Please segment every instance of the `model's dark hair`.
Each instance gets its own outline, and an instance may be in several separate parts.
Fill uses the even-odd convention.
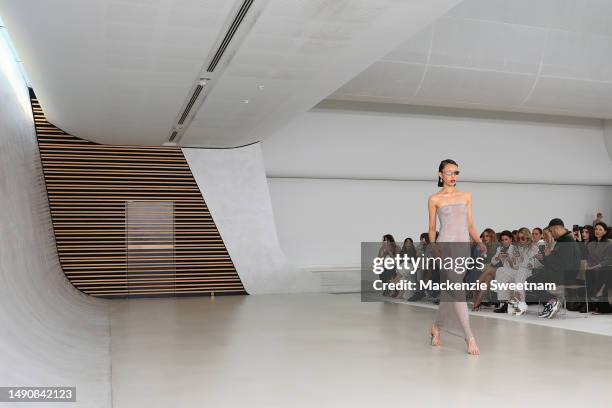
[[[457,166],[459,165],[453,160],[451,159],[445,159],[440,162],[438,171],[441,172],[442,172],[445,166],[449,164]],[[438,187],[442,187],[443,185],[443,181],[441,177],[438,177]]]
[[[513,241],[514,239],[512,232],[509,231],[509,230],[505,230],[500,233],[499,239],[500,241],[503,236],[509,237],[508,238]]]

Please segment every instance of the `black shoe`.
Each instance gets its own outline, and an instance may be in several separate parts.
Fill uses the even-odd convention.
[[[498,307],[495,309],[494,310],[495,313],[507,313],[508,309],[508,305],[506,302],[502,302],[499,307]]]
[[[568,302],[567,306],[567,310],[570,311],[579,311],[583,308],[584,304],[583,302]]]
[[[414,294],[409,298],[406,300],[409,302],[419,301],[425,297],[425,293],[423,292],[417,292]]]

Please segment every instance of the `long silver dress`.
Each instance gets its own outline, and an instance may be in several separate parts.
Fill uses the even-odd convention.
[[[437,211],[440,224],[440,230],[437,242],[443,257],[471,257],[468,224],[468,209],[465,203],[457,203],[440,206]],[[462,330],[466,339],[473,337],[469,321],[469,315],[464,291],[455,291],[451,293],[445,292],[441,293],[440,302],[435,322],[438,327],[452,333],[456,330]],[[443,270],[440,274],[441,283],[447,280],[451,282],[462,282],[465,273],[458,273],[454,270]]]

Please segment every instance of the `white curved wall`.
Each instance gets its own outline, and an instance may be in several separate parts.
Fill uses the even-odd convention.
[[[197,183],[244,286],[249,294],[300,292],[316,291],[316,284],[311,275],[302,273],[287,260],[279,245],[261,151],[259,143],[244,147],[232,149],[209,149],[187,148],[182,149]]]
[[[6,44],[0,39],[0,144],[0,348],[2,356],[0,366],[0,386],[76,386],[77,402],[65,405],[80,407],[111,407],[110,372],[110,342],[108,310],[106,302],[94,299],[76,290],[67,280],[60,267],[53,236],[47,199],[34,132],[28,92]]]
[[[440,160],[449,157],[459,162],[462,173],[458,187],[472,192],[474,200],[474,221],[479,231],[489,226],[497,230],[510,228],[542,226],[553,217],[561,217],[568,225],[590,223],[596,211],[602,211],[608,222],[612,213],[612,163],[606,151],[601,121],[528,116],[484,113],[480,116],[464,111],[415,109],[411,112],[380,112],[360,110],[317,109],[307,113],[281,131],[265,140],[262,145],[273,207],[281,247],[292,261],[302,267],[359,265],[360,241],[379,241],[384,233],[392,233],[398,240],[409,236],[415,239],[427,229],[427,197],[437,191],[435,174]]]

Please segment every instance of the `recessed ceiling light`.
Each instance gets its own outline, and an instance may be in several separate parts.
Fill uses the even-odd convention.
[[[249,100],[248,99],[244,99],[240,101],[241,103],[248,104],[249,102]]]
[[[261,90],[265,89],[264,88],[264,85],[258,85],[258,89]]]

